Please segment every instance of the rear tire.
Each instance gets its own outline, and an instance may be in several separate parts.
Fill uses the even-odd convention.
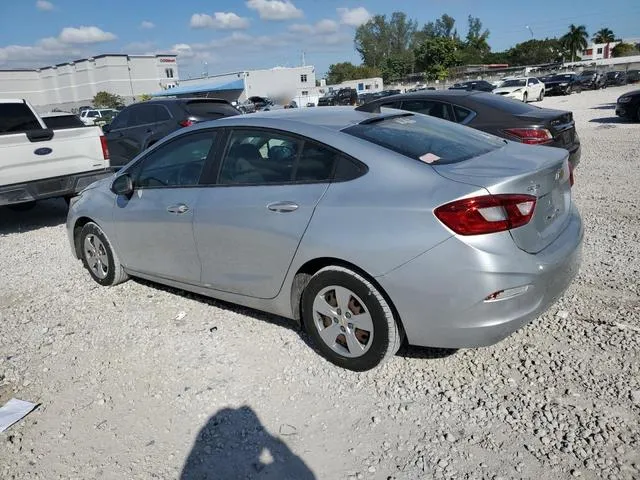
[[[372,283],[359,274],[346,268],[335,266],[329,266],[320,270],[311,278],[302,295],[301,317],[305,328],[324,357],[337,366],[354,371],[364,371],[374,368],[394,355],[401,345],[402,335],[391,308],[383,296]]]
[[[85,267],[96,282],[104,286],[113,286],[126,281],[129,277],[123,268],[115,251],[104,233],[97,224],[93,222],[88,222],[82,229],[80,235],[80,256]]]

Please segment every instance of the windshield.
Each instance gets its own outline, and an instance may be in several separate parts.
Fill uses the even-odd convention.
[[[513,80],[507,80],[503,82],[501,86],[504,87],[524,87],[526,84],[526,80],[522,79],[515,79]]]
[[[450,122],[423,115],[402,114],[385,118],[374,118],[368,123],[355,125],[344,130],[344,132],[411,158],[428,163],[447,164],[461,162],[488,153],[504,146],[504,141],[496,137]]]

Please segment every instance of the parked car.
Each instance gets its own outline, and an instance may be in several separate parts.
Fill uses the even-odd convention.
[[[606,82],[604,76],[600,73],[594,70],[584,70],[579,76],[579,81],[581,82],[583,89],[590,89],[594,90],[604,88],[606,88]]]
[[[358,95],[356,90],[351,88],[343,88],[341,89],[332,91],[328,93],[324,96],[320,98],[318,102],[318,106],[335,106],[356,105],[358,101]]]
[[[108,150],[105,139],[99,127],[88,127],[81,123],[80,126],[72,127],[67,126],[59,127],[50,119],[62,117],[49,117],[49,125],[42,119],[27,101],[19,99],[2,99],[0,103],[0,206],[8,205],[13,208],[26,209],[34,205],[36,201],[49,198],[70,198],[95,181],[111,175]]]
[[[557,94],[564,95],[568,95],[574,92],[579,94],[582,90],[582,84],[578,76],[574,74],[559,74],[546,77],[544,81],[546,95],[552,95]]]
[[[133,275],[301,321],[321,353],[331,362],[352,370],[368,370],[396,353],[404,338],[411,345],[453,348],[493,344],[547,310],[572,281],[579,267],[583,229],[580,216],[572,199],[568,155],[563,149],[522,146],[449,122],[407,112],[374,114],[343,107],[286,110],[230,117],[177,132],[150,148],[113,178],[86,189],[68,211],[67,230],[72,250],[99,285],[115,285]]]
[[[474,92],[455,90],[442,90],[444,91],[412,93],[383,98],[357,108],[362,111],[379,112],[382,107],[400,109],[432,116],[458,123],[510,140],[527,144],[556,146],[569,151],[572,170],[579,164],[581,153],[581,148],[572,113],[568,111],[544,109],[505,97],[484,92]]]
[[[616,108],[616,115],[640,122],[640,90],[633,90],[635,91],[628,92],[622,95],[617,99]]]
[[[520,77],[502,82],[500,86],[493,91],[494,94],[504,96],[526,102],[535,100],[539,101],[543,99],[545,94],[545,88],[543,83],[534,77]]]
[[[53,111],[40,115],[47,128],[56,129],[73,128],[84,127],[85,125],[77,115],[69,112],[59,112]]]
[[[84,110],[80,113],[80,118],[85,125],[95,125],[97,121],[102,120],[108,123],[118,114],[118,110],[112,109],[90,109]]]
[[[627,77],[626,72],[622,71],[608,71],[605,76],[605,82],[607,86],[619,86],[627,84]]]
[[[486,81],[482,80],[476,80],[472,81],[468,81],[459,83],[456,83],[452,86],[448,88],[451,90],[475,90],[480,91],[491,92],[495,89],[494,85]]]
[[[114,169],[118,169],[125,165],[141,152],[169,134],[179,129],[190,126],[203,121],[213,120],[228,116],[240,115],[240,111],[225,100],[208,98],[165,98],[151,100],[130,105],[121,111],[110,124],[103,127],[111,155],[111,164]]]
[[[627,73],[627,83],[631,84],[640,82],[640,70],[628,70]]]
[[[275,103],[271,98],[267,97],[256,96],[248,97],[248,101],[254,105],[254,111],[266,111],[280,109],[284,108],[284,107]]]

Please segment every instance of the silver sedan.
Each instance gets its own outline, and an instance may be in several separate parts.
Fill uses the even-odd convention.
[[[114,176],[91,185],[73,200],[66,223],[72,250],[100,285],[116,285],[133,275],[300,321],[326,359],[347,369],[367,370],[394,355],[403,341],[413,345],[450,348],[473,347],[495,343],[544,312],[567,288],[579,268],[583,226],[570,194],[573,181],[565,150],[514,143],[439,119],[393,110],[375,114],[337,108],[287,110],[227,118],[180,130],[145,151]]]

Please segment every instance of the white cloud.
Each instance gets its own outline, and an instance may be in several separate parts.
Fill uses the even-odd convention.
[[[249,20],[232,12],[215,12],[213,17],[207,14],[193,14],[191,18],[190,25],[191,28],[204,28],[225,29],[229,30],[238,29],[245,29],[249,27]]]
[[[289,0],[248,0],[246,4],[248,8],[255,10],[259,13],[260,18],[264,20],[286,20],[300,18],[303,16],[303,11],[299,9]]]
[[[354,27],[357,27],[367,22],[372,16],[364,7],[358,7],[353,9],[343,8],[338,8],[337,11],[340,18],[340,23]]]
[[[142,21],[140,25],[140,28],[145,29],[151,29],[155,28],[155,24],[153,22],[145,20],[146,21]]]
[[[117,37],[113,34],[109,32],[105,32],[99,28],[94,26],[81,26],[77,28],[73,27],[67,27],[63,29],[58,38],[62,43],[71,44],[89,44],[105,42],[117,39]]]
[[[337,32],[339,28],[338,23],[332,20],[328,19],[324,19],[319,21],[314,25],[308,24],[294,24],[289,27],[289,31],[296,33],[300,33],[310,35],[315,35],[332,34]]]
[[[54,5],[50,1],[44,0],[38,0],[36,3],[36,8],[41,11],[50,11],[54,10]]]

